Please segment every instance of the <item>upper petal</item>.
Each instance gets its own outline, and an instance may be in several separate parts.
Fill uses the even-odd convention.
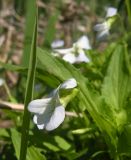
[[[33,113],[39,113],[39,114],[43,113],[46,107],[51,103],[52,99],[53,98],[47,98],[45,99],[39,99],[31,101],[28,105],[28,110]]]
[[[50,118],[50,119],[47,124],[46,123],[45,129],[49,131],[56,129],[64,120],[65,116],[65,108],[63,106],[60,106],[56,107],[51,117]]]
[[[88,49],[86,50],[90,49],[91,49],[91,48],[88,37],[84,35],[79,39],[78,40],[75,44],[76,45],[80,48],[84,49]]]
[[[60,55],[64,55],[72,52],[73,50],[73,48],[68,48],[66,49],[55,49],[54,51],[60,54]]]
[[[76,87],[77,85],[77,83],[75,79],[73,78],[67,80],[59,86],[61,87],[59,88],[66,89],[71,89]]]
[[[52,42],[51,45],[52,48],[57,48],[65,46],[64,45],[64,41],[62,40],[56,40]]]
[[[107,7],[107,12],[106,17],[111,17],[117,14],[117,8],[113,7],[109,7],[108,9]]]

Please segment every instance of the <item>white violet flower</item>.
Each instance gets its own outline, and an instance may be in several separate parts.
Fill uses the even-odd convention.
[[[107,7],[106,19],[103,23],[97,24],[94,26],[94,29],[97,33],[97,38],[98,40],[102,40],[106,39],[109,35],[110,33],[109,32],[113,23],[114,23],[115,19],[114,17],[117,13],[117,9],[113,7],[109,7],[108,9]]]
[[[106,10],[107,13],[106,14],[107,19],[109,17],[115,16],[117,13],[117,8],[113,7],[108,7]]]
[[[28,106],[28,110],[33,113],[35,114],[33,118],[34,123],[36,124],[39,129],[47,129],[45,130],[49,131],[56,129],[64,120],[65,116],[65,108],[66,102],[65,105],[61,103],[60,96],[60,91],[70,90],[75,88],[77,85],[76,79],[72,78],[59,85],[58,88],[53,91],[49,98],[39,99],[31,101]]]
[[[97,23],[94,27],[94,29],[97,33],[97,38],[98,40],[102,40],[105,39],[109,34],[110,26],[105,20],[105,22],[98,24]]]
[[[61,55],[64,60],[72,64],[77,63],[84,62],[88,62],[90,61],[88,57],[86,55],[84,51],[84,50],[88,50],[91,49],[90,43],[88,37],[84,35],[85,36],[83,36],[79,39],[78,40],[78,41],[74,43],[72,48],[62,49],[56,49],[54,50],[56,54],[57,55]]]

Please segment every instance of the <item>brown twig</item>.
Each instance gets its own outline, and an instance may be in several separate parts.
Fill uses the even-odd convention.
[[[0,100],[0,108],[6,109],[10,109],[19,111],[23,111],[24,109],[24,105],[22,104],[17,104],[13,103]],[[72,112],[66,111],[66,115],[72,117],[82,117],[82,116],[81,112],[80,114],[75,113],[77,112]]]

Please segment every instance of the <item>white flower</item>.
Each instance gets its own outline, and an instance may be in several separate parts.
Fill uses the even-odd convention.
[[[106,15],[107,19],[109,17],[115,16],[117,13],[117,8],[113,7],[109,7],[105,10],[107,11]]]
[[[41,99],[34,100],[29,103],[28,108],[29,111],[35,114],[33,120],[35,124],[36,124],[39,129],[44,129],[44,128],[49,131],[56,129],[64,120],[65,116],[65,106],[61,104],[60,100],[59,93],[61,90],[66,90],[75,88],[77,85],[76,79],[72,78],[59,85],[58,87],[50,96],[49,98]]]
[[[94,28],[94,29],[97,33],[97,39],[99,40],[101,40],[105,39],[109,34],[110,26],[106,21],[100,24],[95,25]]]
[[[51,45],[52,48],[57,48],[65,46],[64,45],[64,41],[62,40],[56,40],[52,42]]]
[[[102,23],[98,24],[97,23],[94,27],[94,29],[97,33],[97,38],[98,40],[102,40],[106,39],[109,35],[109,32],[111,27],[115,20],[116,19],[112,16],[115,16],[117,13],[117,9],[113,7],[108,7],[110,8],[107,8],[106,20]]]
[[[88,50],[92,48],[91,47],[89,40],[87,36],[84,35],[80,38],[79,38],[77,42],[72,45],[74,45],[78,47],[79,48]]]
[[[62,49],[57,49],[53,50],[57,53],[58,56],[58,54],[61,55],[64,60],[72,64],[76,63],[85,62],[89,62],[89,58],[86,55],[84,51],[84,50],[88,50],[91,49],[91,48],[88,37],[87,36],[83,36],[79,39],[78,40],[78,41],[74,43],[72,48]]]

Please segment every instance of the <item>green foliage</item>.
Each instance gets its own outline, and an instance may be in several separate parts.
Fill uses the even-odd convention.
[[[41,47],[37,47],[37,32],[39,35],[39,30],[37,30],[38,22],[36,2],[35,0],[28,0],[25,5],[19,0],[17,10],[22,14],[24,10],[20,4],[27,7],[26,18],[25,39],[21,65],[15,65],[9,61],[8,63],[0,61],[0,70],[6,78],[6,71],[18,72],[20,76],[16,85],[10,87],[10,82],[9,84],[11,96],[11,99],[9,94],[8,99],[13,103],[12,98],[16,104],[22,103],[24,96],[24,113],[11,110],[8,107],[3,109],[3,105],[0,111],[1,121],[0,119],[0,125],[4,121],[11,121],[10,127],[0,129],[0,159],[5,160],[9,159],[13,160],[17,159],[24,160],[74,160],[112,160],[122,160],[131,159],[131,76],[131,59],[130,32],[128,26],[130,29],[131,7],[129,0],[121,1],[119,2],[118,7],[123,4],[123,8],[126,7],[127,13],[124,11],[123,17],[128,15],[128,22],[126,18],[124,23],[122,17],[119,17],[123,24],[118,29],[122,32],[118,36],[116,27],[116,33],[112,34],[113,37],[103,42],[96,42],[95,35],[92,40],[93,49],[84,52],[90,57],[90,63],[71,64],[65,61],[60,57],[54,56],[50,47],[52,42],[56,37],[56,25],[59,20],[59,25],[67,22],[71,23],[72,19],[72,15],[77,18],[77,12],[74,12],[76,6],[73,4],[71,15],[63,11],[64,5],[71,6],[61,1],[53,1],[54,12],[49,14],[49,19],[47,23],[47,27],[43,29],[44,36],[44,45],[42,41]],[[28,105],[31,100],[46,97],[57,87],[64,81],[70,78],[75,78],[78,84],[77,88],[72,91],[68,90],[65,92],[60,91],[60,102],[65,105],[63,102],[69,103],[66,107],[66,118],[60,127],[50,132],[43,130],[38,130],[31,120],[32,116],[27,109]],[[102,15],[101,8],[103,8],[107,1],[103,1],[103,5],[99,5],[95,0],[93,1],[85,2],[85,4],[89,4],[90,8]],[[38,4],[43,5],[42,12],[48,12],[48,1]],[[110,2],[116,6],[118,2],[110,1]],[[0,89],[3,87],[3,91],[6,86],[1,86]],[[26,77],[27,79],[27,84],[25,87]],[[76,8],[78,12],[82,13]],[[125,26],[123,25],[127,25],[127,30]],[[23,124],[21,124],[23,118]],[[122,8],[119,12],[121,13]]]
[[[38,59],[41,63],[42,64],[44,69],[50,74],[52,74],[57,77],[61,80],[65,80],[68,78],[73,77],[77,80],[79,84],[79,88],[81,92],[81,96],[79,100],[85,102],[86,108],[91,115],[94,120],[105,137],[105,139],[111,151],[111,156],[112,154],[114,158],[115,157],[117,153],[117,149],[118,141],[119,136],[124,129],[124,126],[128,123],[127,120],[126,102],[131,90],[130,80],[131,80],[130,72],[128,68],[126,63],[130,64],[129,63],[127,56],[129,56],[125,52],[125,45],[123,44],[118,44],[112,53],[111,58],[110,56],[110,61],[108,64],[107,71],[102,84],[101,85],[102,87],[101,94],[95,93],[87,84],[89,83],[81,73],[77,69],[65,62],[59,59],[55,59],[52,55],[45,51],[38,48],[37,53],[38,51]]]

